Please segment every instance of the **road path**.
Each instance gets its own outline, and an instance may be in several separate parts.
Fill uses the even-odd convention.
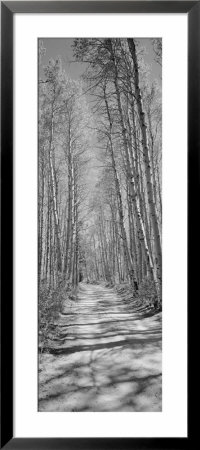
[[[43,353],[40,358],[39,371],[39,411],[45,411],[144,411],[162,411],[161,390],[161,313],[153,315],[137,305],[134,300],[120,297],[114,290],[101,285],[92,285],[81,283],[78,298],[72,302],[70,307],[67,299],[59,319],[56,336],[51,343],[48,353]]]

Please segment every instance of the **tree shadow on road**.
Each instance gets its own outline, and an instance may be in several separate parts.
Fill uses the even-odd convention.
[[[46,349],[47,353],[43,355],[42,370],[39,376],[39,411],[72,411],[76,412],[89,411],[161,411],[162,407],[161,368],[161,349],[162,343],[161,314],[148,314],[145,308],[125,308],[120,302],[113,311],[113,296],[107,296],[103,302],[101,294],[99,301],[77,304],[75,310],[67,318],[67,310],[61,317],[57,335],[52,337],[51,341]]]

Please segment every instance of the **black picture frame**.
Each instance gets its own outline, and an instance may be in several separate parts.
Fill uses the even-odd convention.
[[[138,449],[195,449],[193,422],[191,418],[192,410],[191,402],[189,396],[188,417],[188,438],[182,438],[72,438],[13,438],[13,431],[13,227],[13,107],[13,16],[17,13],[136,13],[187,13],[188,19],[188,177],[188,323],[193,322],[189,329],[189,345],[191,349],[195,336],[194,312],[190,311],[193,299],[197,303],[199,294],[196,290],[198,278],[198,258],[195,264],[195,255],[198,255],[199,233],[199,223],[197,217],[197,202],[200,184],[199,179],[200,115],[200,1],[118,1],[32,1],[9,1],[1,2],[1,219],[1,351],[1,448],[10,449],[58,449],[104,450],[111,449],[115,450]],[[192,364],[189,354],[189,377],[188,394],[190,393]]]

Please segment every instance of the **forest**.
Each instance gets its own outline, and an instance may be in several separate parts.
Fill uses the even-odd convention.
[[[111,315],[125,314],[124,318],[134,320],[136,312],[148,333],[155,325],[161,329],[162,293],[162,78],[154,79],[152,69],[145,61],[145,41],[131,38],[79,38],[71,40],[72,65],[81,69],[81,75],[74,78],[70,77],[61,57],[52,58],[44,65],[45,43],[39,39],[38,124],[38,279],[39,345],[40,359],[41,410],[45,410],[45,402],[49,405],[42,386],[46,385],[49,396],[55,387],[43,375],[45,365],[58,364],[58,355],[69,359],[73,352],[68,351],[70,339],[83,339],[84,349],[75,351],[85,355],[89,349],[85,339],[99,339],[106,338],[104,331],[98,328],[98,336],[90,329],[86,337],[81,337],[79,322],[74,322],[76,316],[81,323],[87,314],[99,314],[91,317],[101,325],[101,313],[109,322]],[[162,70],[162,39],[155,38],[147,40],[154,66],[158,66],[160,75]],[[74,408],[61,402],[50,410],[81,411],[78,401]],[[158,348],[150,338],[146,347],[153,342],[151,352],[157,355]],[[135,405],[131,410],[151,410],[152,406],[141,409]],[[114,408],[113,404],[105,410],[125,410],[121,407]],[[91,400],[89,407],[83,406],[81,410],[91,410]],[[68,331],[72,327],[73,337]],[[118,325],[122,325],[120,316]],[[156,322],[146,322],[151,319]]]

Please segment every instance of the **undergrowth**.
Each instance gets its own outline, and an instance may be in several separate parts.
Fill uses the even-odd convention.
[[[140,299],[141,299],[142,303],[147,305],[148,306],[157,310],[157,309],[161,310],[161,306],[159,301],[158,300],[154,282],[152,280],[146,279],[141,283],[140,287],[139,285],[138,295]]]
[[[54,289],[50,289],[44,285],[40,287],[39,296],[38,312],[39,326],[39,345],[41,353],[42,349],[49,339],[53,330],[55,334],[56,325],[56,321],[62,309],[63,297],[63,293],[59,290]]]
[[[162,307],[160,302],[158,302],[156,290],[153,281],[149,280],[150,279],[145,279],[139,286],[138,291],[133,291],[132,287],[128,283],[124,283],[116,285],[116,289],[120,294],[120,295],[124,296],[128,298],[134,298],[138,305],[144,306],[148,309],[154,309],[157,313],[157,311],[161,311]]]
[[[53,289],[49,288],[46,284],[41,284],[39,291],[38,313],[39,331],[39,349],[42,354],[43,349],[48,343],[51,338],[56,336],[57,332],[57,320],[59,315],[62,311],[63,303],[64,299],[66,299],[66,294],[69,289],[60,285],[57,289]],[[70,295],[70,291],[68,295]]]
[[[38,313],[39,331],[39,350],[41,354],[44,348],[48,348],[48,344],[51,339],[55,339],[58,333],[58,318],[63,309],[64,300],[68,299],[69,303],[75,301],[77,297],[77,287],[72,288],[71,284],[67,284],[64,282],[60,282],[58,287],[55,289],[49,288],[45,283],[41,284],[39,291]]]

